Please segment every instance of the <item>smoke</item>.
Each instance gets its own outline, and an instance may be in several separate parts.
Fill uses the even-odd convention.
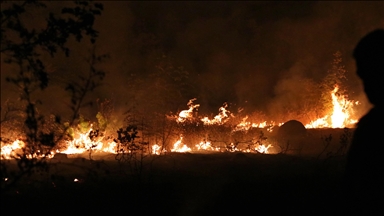
[[[145,2],[105,1],[102,16],[96,18],[95,27],[100,33],[96,45],[96,51],[100,54],[109,54],[111,59],[98,66],[107,73],[102,86],[94,91],[88,100],[109,98],[114,100],[116,112],[122,113],[131,102],[127,96],[130,79],[133,75],[144,76],[154,71],[155,66],[151,64],[154,52],[159,52],[172,58],[175,66],[183,66],[194,83],[192,87],[198,102],[209,111],[215,112],[225,102],[239,106],[248,106],[250,110],[262,110],[266,112],[279,112],[281,107],[288,102],[297,106],[301,104],[303,88],[303,81],[320,81],[325,75],[336,51],[341,51],[346,68],[351,96],[360,99],[360,95],[364,95],[358,78],[355,74],[355,68],[351,53],[360,38],[373,29],[384,26],[384,18],[382,14],[383,2],[203,2]],[[73,48],[71,59],[60,56],[51,62],[59,77],[70,77],[88,69],[83,60],[86,56],[90,45],[71,42]],[[2,104],[12,91],[2,75]],[[45,97],[49,101],[65,98],[65,94],[55,89]],[[51,109],[60,109],[64,105],[55,102],[49,104]],[[0,69],[11,71],[2,64]],[[178,103],[186,104],[187,100]]]

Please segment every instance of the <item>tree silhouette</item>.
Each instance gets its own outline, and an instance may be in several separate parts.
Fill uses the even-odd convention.
[[[45,21],[36,25],[28,21],[26,15],[33,11],[35,16],[44,16],[43,12],[35,14],[39,11],[54,11],[51,3],[34,0],[27,0],[22,2],[1,2],[1,53],[5,63],[16,66],[18,71],[6,77],[7,81],[17,86],[20,91],[21,101],[25,104],[24,109],[25,114],[24,123],[24,136],[23,140],[26,144],[22,151],[15,156],[20,172],[11,178],[3,188],[12,185],[25,175],[31,174],[37,169],[47,169],[46,157],[50,155],[50,150],[62,136],[57,135],[52,126],[61,124],[61,118],[56,116],[52,119],[47,118],[39,113],[37,106],[41,102],[32,96],[37,89],[43,90],[48,87],[50,79],[48,73],[47,64],[42,56],[47,54],[53,57],[59,52],[63,52],[66,56],[70,56],[70,48],[66,45],[70,37],[74,37],[80,43],[84,37],[88,37],[91,43],[95,43],[98,33],[93,27],[96,15],[100,15],[103,8],[102,4],[89,1],[74,1],[72,6],[61,6],[61,13],[50,12],[46,14]],[[95,79],[100,80],[104,77],[104,73],[97,70],[92,65],[101,59],[93,53],[90,64],[90,77],[80,77],[80,82],[67,83],[66,90],[70,91],[73,114],[73,120],[78,117],[78,112],[86,92],[90,91],[96,86]],[[4,160],[1,160],[1,177],[8,175]],[[62,3],[57,5],[68,5],[69,2]]]

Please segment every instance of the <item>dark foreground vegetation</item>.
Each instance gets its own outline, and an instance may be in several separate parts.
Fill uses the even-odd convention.
[[[242,153],[208,153],[202,154],[180,153],[173,153],[161,156],[154,156],[146,158],[142,172],[135,172],[129,171],[129,165],[120,163],[114,159],[114,155],[95,155],[94,160],[88,160],[86,155],[73,157],[59,154],[56,158],[50,160],[49,170],[34,174],[5,191],[1,192],[1,211],[8,214],[34,213],[38,212],[43,214],[56,213],[75,215],[81,213],[88,214],[105,212],[109,214],[120,212],[129,215],[224,215],[246,213],[250,215],[280,213],[304,213],[310,215],[330,215],[337,214],[343,208],[342,185],[342,179],[345,163],[345,157],[341,156],[324,159],[283,155],[246,154]]]

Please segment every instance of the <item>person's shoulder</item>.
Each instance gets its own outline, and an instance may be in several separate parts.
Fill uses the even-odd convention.
[[[379,126],[376,124],[380,124],[380,125],[384,123],[384,109],[379,109],[381,108],[374,107],[365,115],[359,120],[358,126],[369,124],[375,124],[371,126]]]

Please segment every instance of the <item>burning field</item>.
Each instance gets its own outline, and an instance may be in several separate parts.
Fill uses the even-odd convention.
[[[141,154],[160,155],[172,152],[189,152],[193,153],[210,152],[236,152],[270,154],[285,153],[289,151],[303,151],[305,139],[318,137],[317,130],[324,131],[331,128],[353,128],[356,121],[354,107],[358,102],[348,100],[342,95],[337,95],[338,89],[337,85],[330,94],[332,101],[332,106],[328,114],[322,117],[308,121],[305,125],[298,121],[294,120],[283,122],[266,121],[255,116],[251,119],[246,115],[242,115],[241,111],[236,115],[229,111],[226,103],[219,109],[219,113],[212,117],[200,116],[198,112],[199,104],[194,103],[196,99],[192,99],[187,103],[188,109],[180,111],[177,115],[168,115],[164,116],[167,132],[160,137],[146,129],[147,125],[141,124],[130,125],[116,130],[117,134],[110,130],[118,127],[111,125],[108,132],[106,125],[106,120],[99,111],[98,115],[98,122],[92,122],[81,119],[77,127],[65,127],[66,138],[61,140],[43,155],[31,155],[27,157],[46,157],[51,158],[58,153],[70,155],[89,153],[90,160],[92,154],[101,152],[115,154],[130,154],[139,150]],[[26,147],[24,139],[13,137],[4,133],[17,134],[13,131],[4,129],[1,143],[1,159],[17,158],[19,153],[24,151]]]
[[[218,114],[212,117],[199,115],[198,110],[199,106],[194,98],[187,103],[188,108],[174,115],[165,115],[166,131],[162,131],[168,136],[159,137],[145,129],[144,124],[129,125],[116,130],[116,134],[102,127],[103,119],[99,116],[99,122],[80,121],[78,127],[66,127],[67,137],[47,150],[33,154],[26,154],[28,147],[22,139],[2,141],[1,152],[2,162],[6,164],[8,176],[3,176],[2,183],[8,190],[2,196],[2,207],[7,209],[19,202],[29,208],[47,202],[47,209],[54,210],[65,208],[64,204],[82,205],[81,211],[92,212],[101,209],[113,212],[123,208],[144,214],[189,215],[213,215],[231,212],[232,213],[256,209],[260,212],[298,212],[304,210],[313,213],[323,212],[322,205],[334,205],[334,201],[341,195],[341,183],[346,151],[349,144],[355,122],[353,108],[354,103],[337,94],[338,88],[336,88],[329,93],[332,98],[332,107],[327,115],[310,121],[304,125],[300,121],[292,120],[284,122],[252,121],[257,118],[232,113],[226,104],[219,108]],[[44,164],[37,174],[25,173],[26,178],[16,179],[20,163],[25,159],[43,160],[48,164]],[[324,199],[321,204],[317,202],[318,198]],[[25,164],[21,163],[21,170]]]
[[[346,156],[357,122],[371,106],[355,71],[352,50],[357,41],[372,28],[383,27],[382,2],[368,4],[356,2],[270,2],[214,1],[210,2],[68,1],[27,1],[1,1],[1,75],[0,162],[1,211],[4,215],[19,214],[78,214],[173,215],[181,216],[200,215],[290,214],[325,215],[342,214],[345,202],[343,178]]]

